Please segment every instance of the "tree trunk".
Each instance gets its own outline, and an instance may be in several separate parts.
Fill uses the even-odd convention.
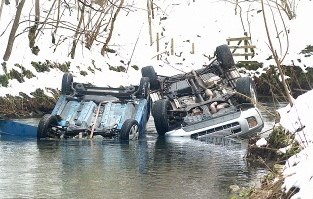
[[[291,107],[293,106],[293,102],[291,94],[289,88],[288,90],[287,82],[286,84],[284,73],[281,66],[281,60],[280,60],[272,43],[271,38],[268,27],[267,22],[265,11],[264,4],[263,0],[261,0],[261,2],[263,17],[266,33],[268,38],[269,46],[275,61],[276,65],[277,69],[278,68],[282,82],[283,87],[289,103]]]
[[[5,0],[3,0],[1,1],[0,10],[0,19],[1,21],[1,17],[4,3]]]
[[[31,49],[33,53],[33,54],[37,55],[39,51],[37,50],[39,49],[38,46],[35,46],[35,42],[37,34],[36,33],[39,25],[40,15],[40,8],[39,1],[41,0],[35,0],[35,21],[34,25],[30,27],[28,34],[29,42],[29,46]]]
[[[38,25],[39,24],[40,16],[40,0],[35,0],[35,24]]]
[[[109,42],[111,39],[114,27],[114,24],[116,20],[118,14],[120,10],[121,9],[124,2],[124,0],[120,0],[120,3],[112,19],[110,29],[109,34],[106,40],[104,45],[103,46],[101,50],[101,54],[104,55],[105,55],[106,49],[107,51],[107,46]]]
[[[73,42],[70,54],[71,55],[71,59],[74,59],[75,55],[76,48],[78,41],[79,34],[83,34],[81,33],[80,32],[81,24],[82,24],[84,17],[85,6],[84,3],[81,10],[81,14],[78,25],[77,25],[75,33],[73,37]],[[79,11],[79,8],[78,9]]]
[[[9,58],[11,54],[15,38],[15,35],[17,30],[19,26],[19,22],[21,14],[25,1],[26,0],[20,0],[22,1],[18,4],[16,14],[12,27],[9,37],[5,53],[3,59],[4,61],[8,61]]]

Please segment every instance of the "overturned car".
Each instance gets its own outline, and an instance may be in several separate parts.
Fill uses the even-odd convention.
[[[241,77],[235,66],[233,57],[227,45],[221,45],[216,48],[215,55],[215,59],[208,65],[200,69],[191,71],[187,73],[170,76],[162,76],[157,74],[152,66],[143,67],[141,71],[143,77],[148,77],[150,82],[151,91],[150,95],[153,101],[152,112],[156,129],[159,136],[171,136],[188,137],[200,139],[210,136],[235,137],[246,138],[251,137],[261,131],[264,126],[262,115],[256,106],[257,99],[254,82],[250,77]]]
[[[122,140],[133,140],[144,136],[146,125],[150,115],[151,100],[149,94],[149,79],[145,77],[141,78],[140,86],[130,86],[121,88],[101,87],[96,87],[91,85],[73,82],[73,76],[69,73],[64,73],[62,81],[61,94],[51,114],[44,115],[39,122],[37,130],[37,139],[48,138],[91,138],[96,135],[100,135],[104,137],[115,138]]]

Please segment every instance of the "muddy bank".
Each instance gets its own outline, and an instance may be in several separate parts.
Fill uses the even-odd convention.
[[[36,117],[40,117],[46,113],[50,113],[54,107],[57,100],[59,96],[59,90],[49,89],[50,93],[52,93],[52,97],[45,94],[42,89],[38,89],[31,93],[31,96],[27,95],[24,93],[20,92],[19,96],[13,96],[8,94],[4,97],[0,97],[0,116],[3,118],[21,118]]]
[[[292,96],[296,98],[296,97],[313,88],[313,68],[308,67],[303,70],[298,66],[294,65],[283,65],[282,67],[285,75],[289,77],[286,81],[290,88]],[[279,81],[279,76],[277,70],[273,65],[268,68],[262,70],[265,72],[260,75],[256,71],[254,78],[258,95],[261,96],[274,96],[282,100],[286,99],[283,90],[284,90],[280,80]],[[244,70],[250,70],[255,71],[260,68],[263,68],[263,64],[258,62],[250,62],[240,63],[240,62],[236,65],[241,73],[248,73]]]
[[[274,199],[278,198],[285,199],[289,198],[297,192],[297,190],[291,190],[286,193],[282,190],[282,186],[284,182],[284,179],[282,175],[282,169],[288,159],[293,155],[299,153],[300,149],[300,145],[296,141],[293,134],[289,133],[278,124],[273,127],[272,133],[266,138],[255,137],[249,140],[248,148],[246,157],[248,164],[257,164],[267,168],[269,172],[262,178],[261,183],[261,187],[255,188],[249,194],[246,198],[257,199],[261,198],[264,199]]]

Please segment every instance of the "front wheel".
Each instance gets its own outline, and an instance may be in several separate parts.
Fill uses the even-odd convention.
[[[217,61],[221,63],[222,68],[225,70],[227,70],[234,66],[235,64],[232,54],[227,44],[219,46],[216,49],[216,53]]]
[[[153,67],[154,66],[146,66],[141,69],[142,77],[148,77],[150,82],[150,85],[151,89],[156,90],[160,89],[160,83],[159,83],[157,75]]]
[[[137,121],[132,119],[127,119],[123,124],[120,133],[120,140],[125,141],[131,140],[135,140],[138,139],[139,135],[139,126]]]
[[[239,94],[239,95],[238,99],[239,103],[251,103],[256,104],[257,100],[255,85],[253,81],[250,77],[240,77],[236,82],[236,90]]]
[[[72,89],[73,81],[73,77],[71,73],[65,73],[63,76],[62,81],[61,94],[68,95],[72,94],[73,92],[73,87]]]
[[[46,138],[52,138],[57,136],[52,132],[52,128],[58,125],[57,117],[54,115],[47,114],[43,116],[38,125],[37,132],[37,139]]]
[[[167,99],[163,99],[156,101],[154,105],[153,106],[153,112],[155,127],[159,136],[164,136],[167,131],[169,131],[170,127],[169,121],[168,110],[172,109],[171,108],[171,105],[169,100]]]

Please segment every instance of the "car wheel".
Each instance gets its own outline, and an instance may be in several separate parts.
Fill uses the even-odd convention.
[[[47,137],[53,138],[51,137],[56,137],[56,135],[53,135],[51,131],[52,127],[58,125],[57,117],[54,115],[47,114],[43,116],[39,122],[37,130],[37,137],[38,139],[45,138],[49,138]]]
[[[153,112],[155,127],[159,136],[164,136],[167,131],[169,131],[170,127],[169,123],[168,110],[171,110],[171,105],[169,100],[167,99],[162,99],[157,101],[156,101],[154,105],[153,106]]]
[[[73,82],[73,77],[71,73],[65,73],[63,76],[62,81],[61,94],[68,95],[72,94],[73,92],[72,86]]]
[[[140,84],[138,90],[138,97],[147,99],[149,95],[150,86],[149,79],[148,77],[142,77],[140,81]]]
[[[138,139],[139,135],[139,126],[137,121],[132,119],[127,119],[123,124],[120,133],[120,140],[126,141],[130,140],[134,140]]]
[[[244,95],[245,96],[239,95],[238,99],[239,103],[251,103],[256,104],[257,100],[256,89],[255,90],[255,85],[253,81],[250,77],[240,77],[236,82],[236,91],[239,93]]]
[[[148,77],[150,82],[150,88],[154,90],[156,90],[160,88],[160,85],[158,80],[157,75],[153,67],[154,66],[146,66],[141,69],[142,76],[144,77]]]
[[[151,98],[149,96],[149,99],[147,103],[147,114],[146,121],[148,121],[150,117],[150,114],[152,109],[152,105],[153,103]]]
[[[235,64],[232,54],[228,46],[226,45],[221,45],[216,48],[216,51],[217,61],[220,62],[223,69],[227,70],[234,66]]]

